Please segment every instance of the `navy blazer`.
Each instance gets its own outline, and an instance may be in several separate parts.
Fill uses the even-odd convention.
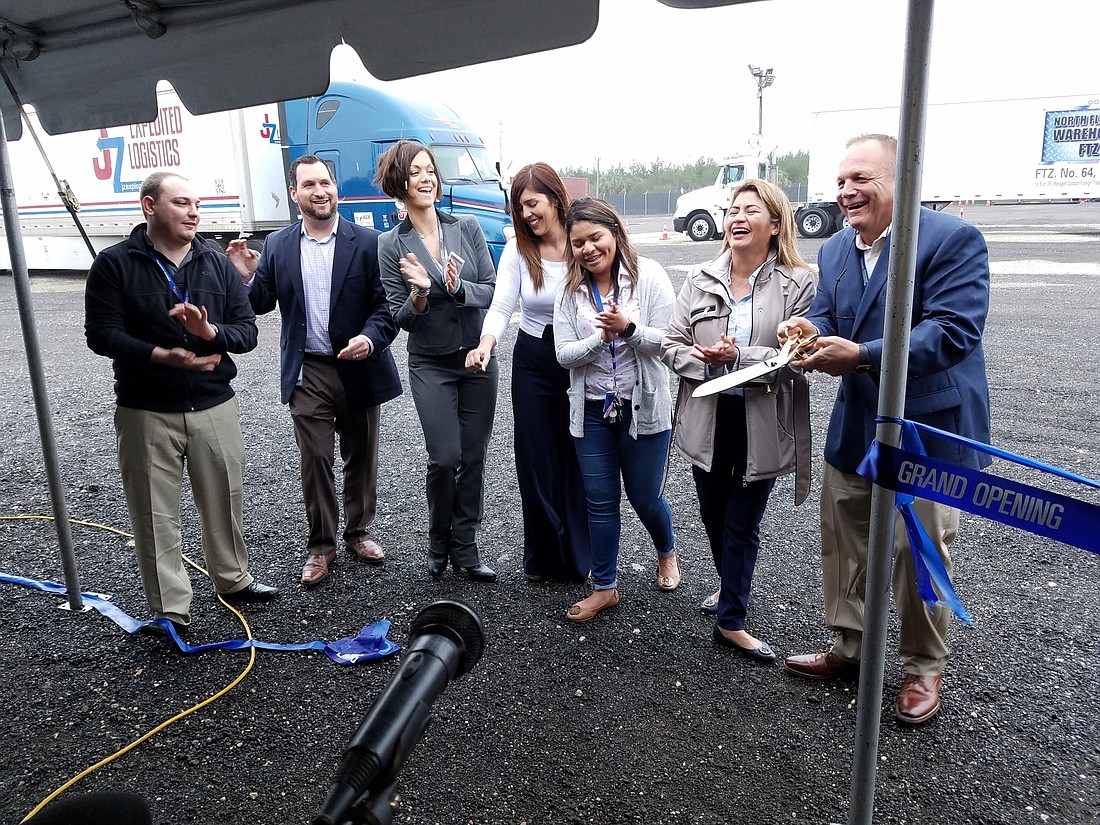
[[[360,360],[338,360],[336,366],[348,399],[355,406],[375,406],[399,396],[403,389],[390,347],[398,332],[388,306],[378,267],[377,244],[379,232],[352,223],[340,216],[337,224],[331,287],[329,333],[333,356],[345,348],[352,337],[363,334],[373,343],[372,355]],[[304,358],[306,335],[306,320],[300,246],[302,223],[299,221],[270,235],[265,241],[256,273],[249,290],[249,301],[256,314],[268,313],[278,304],[281,315],[280,355],[282,403],[287,403],[299,382]]]
[[[988,444],[990,437],[989,397],[982,338],[989,305],[989,272],[987,247],[979,230],[955,216],[923,208],[920,212],[905,408],[905,417]],[[842,377],[831,416],[824,453],[826,461],[842,471],[853,475],[875,436],[883,342],[890,235],[864,289],[861,256],[855,245],[856,230],[848,227],[823,244],[818,258],[820,278],[817,293],[807,316],[823,336],[838,336],[867,345],[873,369],[868,373],[850,373]],[[976,469],[989,465],[989,457],[926,435],[922,440],[930,456]]]

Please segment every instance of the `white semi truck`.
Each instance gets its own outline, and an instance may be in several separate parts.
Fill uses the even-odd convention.
[[[748,178],[769,179],[770,169],[767,158],[759,155],[741,155],[724,160],[713,185],[690,191],[680,196],[677,200],[674,215],[674,231],[686,233],[694,241],[706,241],[721,236],[732,189],[737,183]]]
[[[1046,202],[1100,199],[1100,94],[1089,95],[929,104],[927,112],[920,198],[923,205],[940,210],[952,202]],[[846,141],[855,136],[870,133],[898,134],[899,109],[891,107],[816,112],[814,116],[809,151],[808,201],[796,210],[796,226],[803,237],[819,239],[842,229],[845,221],[836,202],[836,174]]]

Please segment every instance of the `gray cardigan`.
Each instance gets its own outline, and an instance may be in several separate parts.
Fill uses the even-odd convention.
[[[636,357],[636,383],[632,393],[633,414],[629,430],[631,437],[656,434],[670,429],[672,406],[668,371],[660,360],[661,343],[668,323],[674,299],[673,287],[663,267],[653,259],[639,258],[638,291],[640,317],[629,319],[636,324],[635,332],[624,340],[633,347]],[[598,331],[582,339],[578,325],[577,293],[568,291],[564,283],[557,293],[554,316],[554,331],[556,354],[559,363],[570,370],[570,434],[581,438],[584,433],[585,376],[587,365],[608,348]]]
[[[430,263],[430,255],[407,217],[399,224],[378,238],[379,265],[391,312],[398,327],[408,332],[407,348],[410,353],[426,355],[447,355],[478,346],[484,316],[491,303],[495,284],[496,272],[480,226],[475,218],[468,216],[456,217],[436,209],[446,248],[457,252],[465,261],[460,274],[462,284],[455,296],[448,293],[439,274]],[[431,279],[427,310],[419,314],[410,299],[410,289],[400,270],[399,261],[411,251],[424,263]]]

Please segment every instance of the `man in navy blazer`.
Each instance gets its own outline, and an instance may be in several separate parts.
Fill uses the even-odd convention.
[[[884,329],[890,234],[894,197],[897,142],[888,135],[864,135],[850,140],[838,174],[838,202],[850,225],[824,244],[819,253],[820,283],[807,318],[793,318],[780,326],[781,339],[795,327],[822,335],[813,354],[798,362],[799,366],[841,377],[826,439],[821,511],[823,579],[827,622],[837,636],[830,652],[787,657],[784,667],[793,674],[815,679],[855,675],[860,661],[870,511],[871,483],[855,473],[875,436]],[[977,228],[953,216],[922,208],[919,219],[916,272],[904,417],[986,443],[990,437],[989,397],[982,338],[989,302],[989,270],[986,244]],[[942,673],[950,652],[945,640],[950,611],[941,606],[928,610],[916,590],[913,558],[901,519],[896,520],[894,542],[893,592],[901,626],[899,646],[905,672],[895,711],[900,722],[921,723],[939,711]],[[955,537],[959,518],[958,509],[917,498],[914,507],[950,572],[949,548]],[[931,437],[924,445],[931,456],[976,469],[988,465],[989,457]]]
[[[335,439],[338,434],[343,462],[344,547],[365,562],[382,563],[385,552],[368,530],[376,512],[380,405],[403,392],[390,346],[397,333],[380,278],[377,254],[378,232],[349,222],[339,216],[337,188],[327,165],[317,156],[305,155],[295,160],[290,169],[290,196],[301,212],[302,220],[267,237],[261,254],[248,249],[244,240],[230,242],[228,253],[249,289],[249,301],[257,315],[272,311],[278,303],[281,314],[280,358],[282,402],[289,404],[301,461],[301,476],[309,528],[307,559],[302,571],[302,584],[315,585],[326,577],[337,556],[338,508],[333,474]]]

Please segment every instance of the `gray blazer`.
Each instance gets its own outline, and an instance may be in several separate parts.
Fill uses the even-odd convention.
[[[455,295],[448,293],[441,275],[432,264],[430,255],[408,218],[380,237],[378,243],[379,265],[391,312],[398,327],[408,332],[407,348],[411,354],[446,355],[478,346],[483,320],[494,293],[496,273],[481,227],[475,218],[444,213],[436,209],[446,250],[457,252],[465,261],[460,274],[462,284]],[[399,260],[411,252],[424,263],[432,282],[426,311],[420,314],[411,302],[409,286],[400,270]]]

